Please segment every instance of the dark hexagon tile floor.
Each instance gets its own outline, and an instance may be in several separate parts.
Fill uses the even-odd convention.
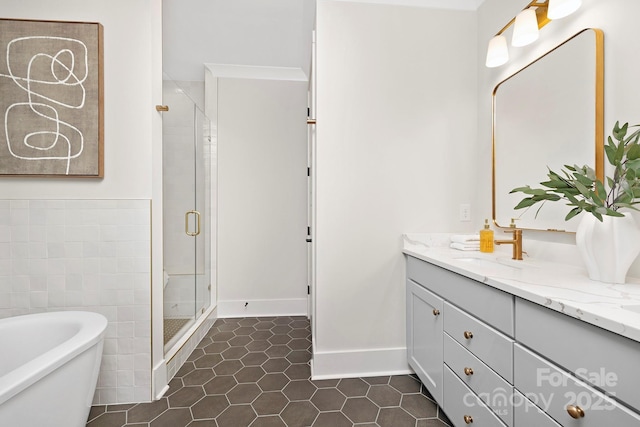
[[[261,317],[257,318],[219,319],[199,344],[169,384],[169,390],[163,398],[155,402],[125,405],[96,406],[92,408],[86,427],[324,427],[374,426],[381,427],[444,427],[448,425],[444,416],[417,379],[413,375],[321,380],[311,380],[309,364],[311,356],[311,336],[309,322],[305,317]]]

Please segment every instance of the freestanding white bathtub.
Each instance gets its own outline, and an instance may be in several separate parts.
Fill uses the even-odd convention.
[[[50,427],[77,427],[85,426],[91,406],[98,376],[107,321],[105,317],[96,313],[76,311],[61,311],[12,317],[0,320],[0,426],[23,427],[45,426]]]

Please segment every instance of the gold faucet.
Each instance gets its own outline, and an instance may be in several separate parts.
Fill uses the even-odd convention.
[[[511,230],[506,230],[503,232],[509,233],[513,233],[513,240],[495,240],[495,245],[508,244],[513,245],[513,254],[512,259],[517,260],[523,260],[522,255],[522,230],[516,228],[515,221],[512,217],[510,226]]]

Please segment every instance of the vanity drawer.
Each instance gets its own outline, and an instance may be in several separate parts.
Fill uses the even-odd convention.
[[[542,306],[517,298],[516,303],[516,339],[528,347],[581,378],[606,391],[632,407],[640,409],[640,394],[637,390],[640,379],[640,372],[637,368],[638,355],[640,355],[640,343]]]
[[[513,337],[514,329],[514,299],[512,295],[440,267],[407,255],[407,277],[433,292],[459,306],[465,307],[466,310],[508,335]]]
[[[562,427],[550,417],[522,394],[516,390],[514,390],[514,422],[517,427]]]
[[[512,405],[513,397],[513,387],[494,371],[446,334],[444,334],[444,359],[449,368],[470,388],[474,391],[483,402],[508,426],[513,426],[513,409]]]
[[[513,340],[454,306],[445,302],[445,307],[444,330],[454,339],[504,378],[509,383],[513,383],[513,362],[512,358],[513,352]]]
[[[469,425],[480,427],[505,427],[498,417],[445,365],[444,370],[444,410],[447,416],[455,427],[466,427]]]
[[[587,384],[575,378],[565,371],[545,360],[518,344],[514,344],[514,386],[524,395],[534,397],[538,400],[537,404],[554,419],[563,426],[597,427],[610,426],[640,426],[640,416]],[[579,407],[583,412],[583,416],[575,420],[569,413],[569,409]]]

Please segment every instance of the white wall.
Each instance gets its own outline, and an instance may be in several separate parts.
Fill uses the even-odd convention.
[[[306,238],[307,216],[307,126],[306,121],[307,83],[302,81],[226,78],[217,78],[217,125],[219,173],[218,179],[218,308],[220,317],[251,315],[306,314],[307,271]]]
[[[94,1],[64,0],[53,2],[45,0],[28,0],[22,1],[0,0],[0,8],[3,18],[12,18],[100,22],[104,27],[104,81],[105,93],[104,102],[105,138],[104,142],[105,168],[104,179],[1,178],[0,183],[0,194],[5,198],[52,198],[93,198],[150,199],[152,188],[152,136],[151,132],[153,116],[157,114],[154,109],[152,88],[155,47],[159,45],[153,36],[154,20],[161,18],[155,12],[157,1],[149,0],[130,2],[125,0],[107,1]]]
[[[478,200],[475,204],[485,211],[490,211],[491,191],[491,95],[494,87],[501,81],[584,28],[600,28],[604,31],[605,77],[604,127],[606,136],[610,135],[613,125],[617,120],[634,124],[640,122],[640,105],[637,101],[637,74],[634,70],[640,62],[632,53],[640,51],[640,40],[634,30],[636,25],[634,18],[640,11],[640,3],[626,0],[610,0],[605,2],[596,0],[584,0],[580,9],[568,17],[551,22],[540,31],[540,40],[529,46],[517,49],[510,48],[511,60],[502,67],[491,69],[484,66],[487,44],[490,38],[527,4],[526,0],[486,0],[478,11],[478,44],[477,65],[479,78],[478,97],[478,142],[480,149],[478,160]],[[549,257],[576,265],[583,265],[575,247],[575,236],[571,234],[561,234],[544,232],[530,233],[524,233],[524,249],[532,256]],[[629,273],[640,278],[640,261],[636,261]],[[572,163],[569,158],[564,163]]]
[[[302,70],[308,74],[310,63],[311,32],[313,28],[315,13],[315,0],[184,0],[180,1],[164,0],[163,5],[165,18],[163,28],[165,37],[164,54],[164,70],[175,80],[204,81],[204,63],[214,63],[253,66],[294,67]]]
[[[469,231],[472,224],[459,222],[459,205],[475,199],[476,139],[476,14],[471,12],[358,3],[323,1],[318,4],[317,39],[317,118],[316,180],[317,224],[315,229],[316,265],[314,352],[314,376],[362,375],[406,371],[404,259],[401,250],[401,233],[415,231]]]
[[[94,403],[107,404],[151,400],[151,363],[162,359],[162,317],[158,317],[159,325],[151,325],[151,307],[162,311],[161,292],[151,292],[149,269],[153,261],[155,277],[162,277],[161,246],[162,239],[161,220],[161,117],[153,107],[161,102],[161,0],[124,1],[34,0],[15,1],[0,0],[3,18],[100,22],[104,27],[104,96],[105,140],[104,179],[34,178],[1,178],[0,253],[11,247],[9,258],[3,257],[2,266],[30,264],[26,270],[0,269],[0,294],[20,293],[19,301],[13,298],[8,307],[4,298],[2,316],[53,309],[81,308],[104,313],[109,319],[101,377]],[[12,250],[26,245],[35,247],[31,253]],[[20,229],[20,240],[17,232],[5,233],[10,229]]]

